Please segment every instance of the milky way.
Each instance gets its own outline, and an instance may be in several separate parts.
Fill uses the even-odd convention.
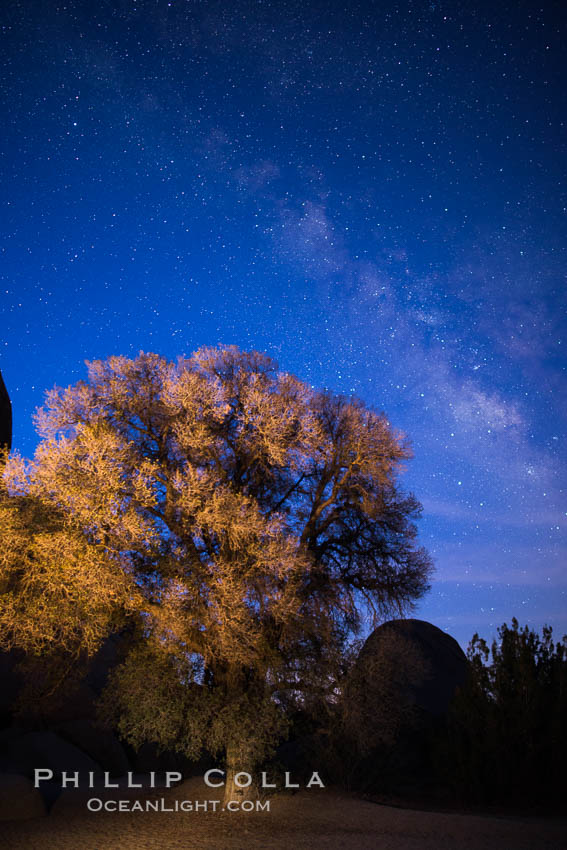
[[[154,350],[174,359],[205,344],[233,344],[269,352],[283,368],[316,386],[358,396],[387,414],[394,427],[408,434],[415,454],[402,479],[425,506],[419,534],[437,563],[436,582],[417,612],[466,643],[475,630],[490,638],[502,621],[553,625],[558,635],[567,631],[565,456],[565,106],[560,5],[536,3],[181,2],[71,2],[58,4],[9,3],[2,20],[4,117],[1,148],[3,226],[0,366],[14,403],[14,447],[29,456],[38,444],[31,417],[46,389],[85,377],[84,360]]]

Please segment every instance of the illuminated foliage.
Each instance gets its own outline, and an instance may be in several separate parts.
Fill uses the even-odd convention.
[[[6,493],[2,499],[3,599],[0,613],[6,644],[38,651],[55,641],[92,651],[117,624],[129,624],[132,651],[113,675],[106,706],[116,712],[123,734],[136,745],[149,738],[194,755],[202,745],[216,751],[233,749],[249,764],[257,763],[277,738],[283,723],[278,694],[297,694],[328,682],[346,638],[357,630],[365,612],[375,619],[407,608],[426,591],[430,564],[427,554],[416,545],[414,520],[420,504],[397,489],[397,474],[410,452],[383,415],[369,410],[360,402],[315,391],[289,374],[279,373],[269,357],[230,348],[202,350],[174,364],[154,354],[113,358],[88,364],[88,381],[51,393],[36,418],[42,440],[31,463],[12,456],[5,471]]]

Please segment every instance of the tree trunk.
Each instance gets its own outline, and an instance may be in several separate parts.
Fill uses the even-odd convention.
[[[231,744],[226,747],[226,778],[224,800],[225,805],[230,801],[256,800],[260,797],[251,760],[245,745]],[[250,784],[246,784],[251,780]]]

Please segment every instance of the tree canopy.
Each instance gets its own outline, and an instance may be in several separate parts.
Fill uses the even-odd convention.
[[[191,358],[171,362],[153,353],[88,363],[88,380],[50,392],[36,419],[41,441],[31,462],[12,455],[6,467],[0,511],[1,621],[3,646],[15,646],[40,655],[62,646],[68,654],[93,653],[107,634],[125,627],[130,635],[129,652],[112,677],[112,705],[124,735],[136,745],[149,738],[196,756],[201,747],[222,751],[238,743],[241,770],[263,758],[282,727],[281,694],[307,694],[329,685],[331,671],[348,637],[356,632],[367,615],[375,620],[407,610],[426,590],[432,563],[417,541],[414,522],[421,505],[399,488],[398,474],[411,451],[383,414],[369,409],[360,401],[315,390],[278,368],[267,356],[228,347],[199,349]]]
[[[509,627],[505,622],[498,630],[498,638],[490,645],[476,633],[469,644],[470,677],[453,702],[449,719],[448,740],[440,745],[440,765],[445,777],[465,800],[530,806],[564,804],[567,787],[565,764],[567,756],[567,734],[565,726],[567,711],[567,636],[554,643],[551,627],[544,625],[541,636],[527,625],[522,627],[514,617]]]

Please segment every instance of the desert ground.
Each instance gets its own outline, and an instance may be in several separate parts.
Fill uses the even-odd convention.
[[[353,850],[476,850],[557,850],[567,847],[567,818],[500,817],[412,810],[380,805],[330,790],[311,789],[292,794],[280,794],[270,799],[270,811],[245,813],[221,811],[163,812],[87,812],[85,792],[66,794],[57,801],[49,816],[26,821],[10,821],[0,824],[0,847],[12,850],[157,850],[198,850],[249,850],[255,848],[282,850],[306,850],[310,848]],[[153,792],[171,807],[175,801],[215,799],[214,793],[206,793],[201,779],[193,779],[167,791]]]

